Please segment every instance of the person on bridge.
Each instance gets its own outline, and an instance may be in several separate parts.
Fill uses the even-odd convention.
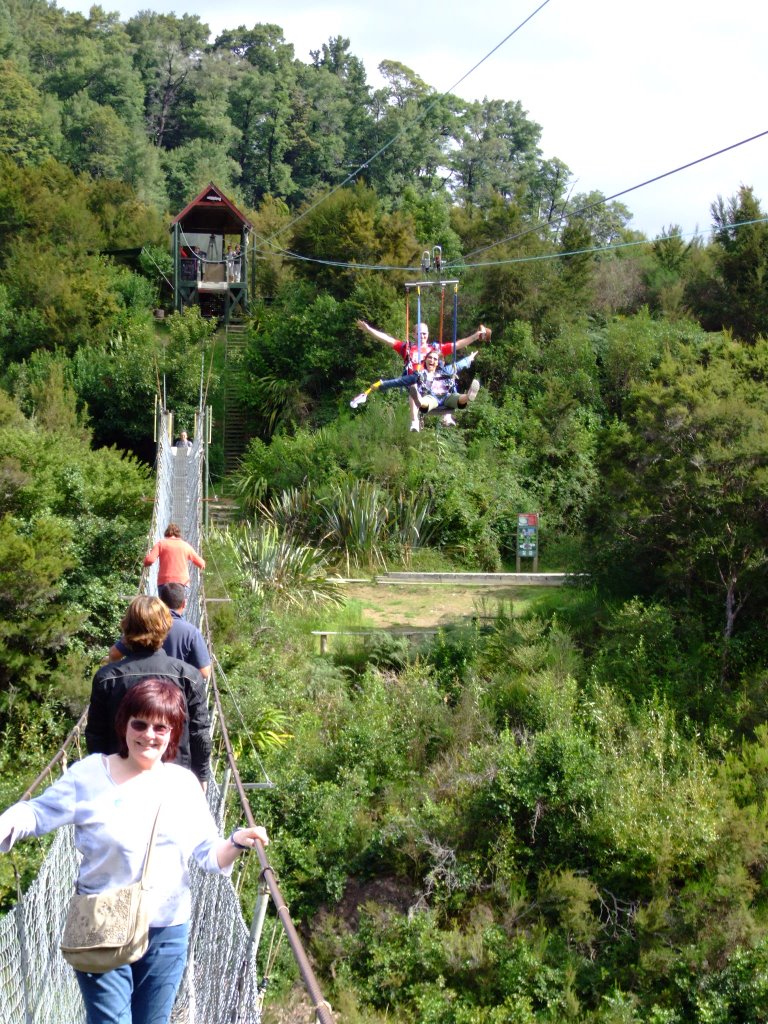
[[[205,680],[209,679],[211,669],[211,660],[207,645],[200,630],[184,618],[187,595],[184,587],[176,582],[158,585],[158,596],[169,609],[172,621],[170,629],[162,643],[162,649],[172,658],[176,658],[198,669]],[[110,649],[108,658],[109,662],[119,660],[129,654],[131,649],[122,636]]]
[[[158,585],[165,583],[179,583],[186,587],[190,584],[189,562],[204,570],[206,564],[204,560],[194,549],[191,545],[181,538],[180,528],[174,523],[169,523],[165,530],[164,537],[153,546],[144,559],[144,565],[149,566],[159,559]]]
[[[119,739],[115,730],[117,708],[126,692],[145,678],[162,678],[173,682],[182,693],[186,701],[186,720],[176,750],[177,763],[192,770],[205,789],[209,775],[210,742],[209,721],[204,679],[197,669],[175,657],[171,657],[162,650],[162,644],[171,627],[171,612],[158,597],[141,595],[133,599],[121,623],[122,637],[130,651],[122,660],[110,662],[98,669],[93,678],[85,738],[89,753],[114,754],[119,748]]]
[[[191,909],[189,862],[192,858],[207,872],[228,875],[241,851],[269,841],[264,827],[237,828],[227,840],[222,838],[201,790],[191,773],[173,762],[187,716],[183,695],[175,684],[150,677],[130,689],[119,704],[115,724],[119,748],[109,755],[93,754],[75,763],[37,798],[15,804],[0,815],[0,852],[7,852],[18,839],[45,834],[65,825],[75,825],[75,845],[81,855],[76,892],[88,895],[136,883],[141,876],[145,854],[158,809],[156,841],[152,857],[149,947],[136,962],[101,973],[75,971],[86,1009],[87,1024],[168,1024],[186,963]]]

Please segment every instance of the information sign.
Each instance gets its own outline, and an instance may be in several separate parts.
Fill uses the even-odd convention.
[[[517,560],[518,566],[517,571],[519,571],[519,563],[521,558],[534,558],[534,572],[538,563],[538,513],[518,514],[517,539]]]

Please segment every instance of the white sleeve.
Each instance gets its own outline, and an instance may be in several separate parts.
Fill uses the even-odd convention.
[[[179,836],[180,847],[184,850],[185,860],[192,857],[203,871],[211,873],[231,874],[231,868],[223,869],[219,867],[216,852],[222,840],[217,824],[210,810],[206,797],[198,780],[188,769],[169,763],[163,766],[167,780],[164,799],[169,805],[169,817]]]
[[[0,815],[0,852],[5,853],[11,849],[17,840],[35,833],[36,825],[36,817],[29,803],[25,801],[12,806]]]

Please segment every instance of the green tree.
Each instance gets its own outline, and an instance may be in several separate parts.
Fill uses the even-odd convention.
[[[651,249],[652,257],[644,271],[645,280],[649,295],[649,307],[671,318],[679,318],[685,315],[685,289],[690,276],[690,269],[693,262],[702,249],[701,239],[697,237],[685,242],[680,225],[670,225],[653,241]]]
[[[350,39],[337,35],[324,43],[319,51],[311,51],[312,65],[319,70],[326,70],[342,83],[346,105],[346,117],[345,130],[347,163],[353,167],[361,166],[372,154],[371,144],[372,122],[370,109],[371,90],[367,82],[365,69],[361,60],[350,52]]]
[[[71,548],[72,534],[67,525],[50,516],[36,519],[26,525],[7,515],[0,518],[0,621],[0,715],[5,721],[13,701],[20,697],[28,699],[53,680],[60,657],[68,641],[81,625],[84,616],[62,601],[64,575],[75,563]]]
[[[123,169],[125,154],[130,138],[129,128],[112,107],[100,105],[93,100],[83,91],[65,102],[62,109],[62,129],[64,138],[61,157],[71,166],[80,168],[95,178],[120,178]]]
[[[540,126],[529,120],[519,101],[486,100],[469,103],[461,116],[457,136],[458,146],[451,155],[449,164],[453,176],[451,184],[456,197],[469,208],[485,207],[493,196],[500,195],[509,201],[527,190],[537,171],[541,130]]]
[[[387,84],[373,93],[371,106],[374,123],[370,143],[373,152],[382,152],[367,168],[366,179],[384,199],[396,199],[408,184],[429,193],[442,187],[438,170],[445,166],[447,152],[457,127],[457,110],[463,105],[456,96],[440,96],[411,69],[396,61],[388,60],[379,64],[379,71]]]
[[[268,194],[282,199],[292,196],[296,192],[291,169],[287,161],[292,113],[288,80],[279,75],[268,75],[257,68],[245,67],[233,84],[230,93],[230,116],[239,133],[235,154],[241,170],[240,185],[249,202],[255,206]]]
[[[766,401],[766,344],[761,340],[751,352],[726,338],[715,340],[703,350],[665,356],[649,381],[632,387],[621,422],[608,427],[602,453],[603,487],[590,524],[595,559],[613,581],[621,580],[645,594],[664,594],[703,609],[723,638],[723,674],[731,672],[727,659],[742,618],[748,629],[765,597],[765,567],[768,562],[768,550],[762,525],[767,509],[765,496],[768,467],[768,415]]]
[[[0,150],[19,164],[37,163],[47,154],[49,144],[44,131],[43,97],[12,61],[0,61]]]
[[[219,35],[214,44],[214,52],[229,53],[238,60],[238,71],[230,91],[230,117],[239,134],[239,140],[233,152],[242,170],[241,187],[250,204],[257,205],[267,193],[280,198],[292,197],[296,189],[287,155],[293,136],[291,125],[294,116],[301,125],[306,112],[296,106],[296,64],[292,45],[285,42],[282,29],[275,24],[257,24],[249,31],[243,26]]]
[[[602,193],[597,191],[572,195],[564,209],[564,216],[566,224],[575,218],[587,226],[592,237],[594,246],[606,247],[629,239],[631,232],[627,229],[632,216],[631,211],[622,203],[615,201],[607,203]]]
[[[768,225],[764,221],[764,214],[752,188],[743,187],[727,203],[720,197],[712,206],[715,247],[714,255],[719,287],[713,297],[712,312],[719,320],[719,324],[732,330],[737,338],[753,343],[758,336],[768,336]]]
[[[166,174],[167,192],[172,209],[181,210],[209,181],[215,181],[227,192],[231,194],[239,177],[240,169],[238,165],[229,155],[227,143],[210,142],[200,138],[195,138],[190,141],[162,153],[161,161]]]
[[[207,43],[209,28],[195,15],[159,14],[145,9],[126,23],[126,30],[134,46],[134,62],[144,86],[145,106],[144,111],[148,134],[156,146],[169,148],[179,144],[179,119],[184,107],[192,101],[188,80],[197,65],[200,53]]]
[[[399,213],[387,213],[376,191],[359,182],[355,186],[338,190],[310,209],[294,227],[293,248],[302,255],[324,261],[304,263],[300,269],[302,275],[339,296],[349,295],[357,275],[354,270],[340,270],[332,266],[333,262],[401,267],[413,265],[420,250],[413,233],[412,223]]]

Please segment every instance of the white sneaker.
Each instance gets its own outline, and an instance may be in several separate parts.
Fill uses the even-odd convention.
[[[477,379],[473,379],[468,389],[467,394],[467,401],[472,402],[476,398],[478,393],[480,389],[480,383]]]
[[[466,360],[470,366],[472,362],[473,362],[477,355],[477,354],[476,350],[467,356]]]
[[[349,404],[350,404],[351,408],[355,409],[367,401],[367,393],[361,393],[351,400]]]
[[[450,413],[446,413],[441,417],[441,421],[444,426],[457,426],[456,421]]]
[[[417,421],[412,421],[410,427],[410,431],[413,432],[419,432],[420,430],[420,423]]]

